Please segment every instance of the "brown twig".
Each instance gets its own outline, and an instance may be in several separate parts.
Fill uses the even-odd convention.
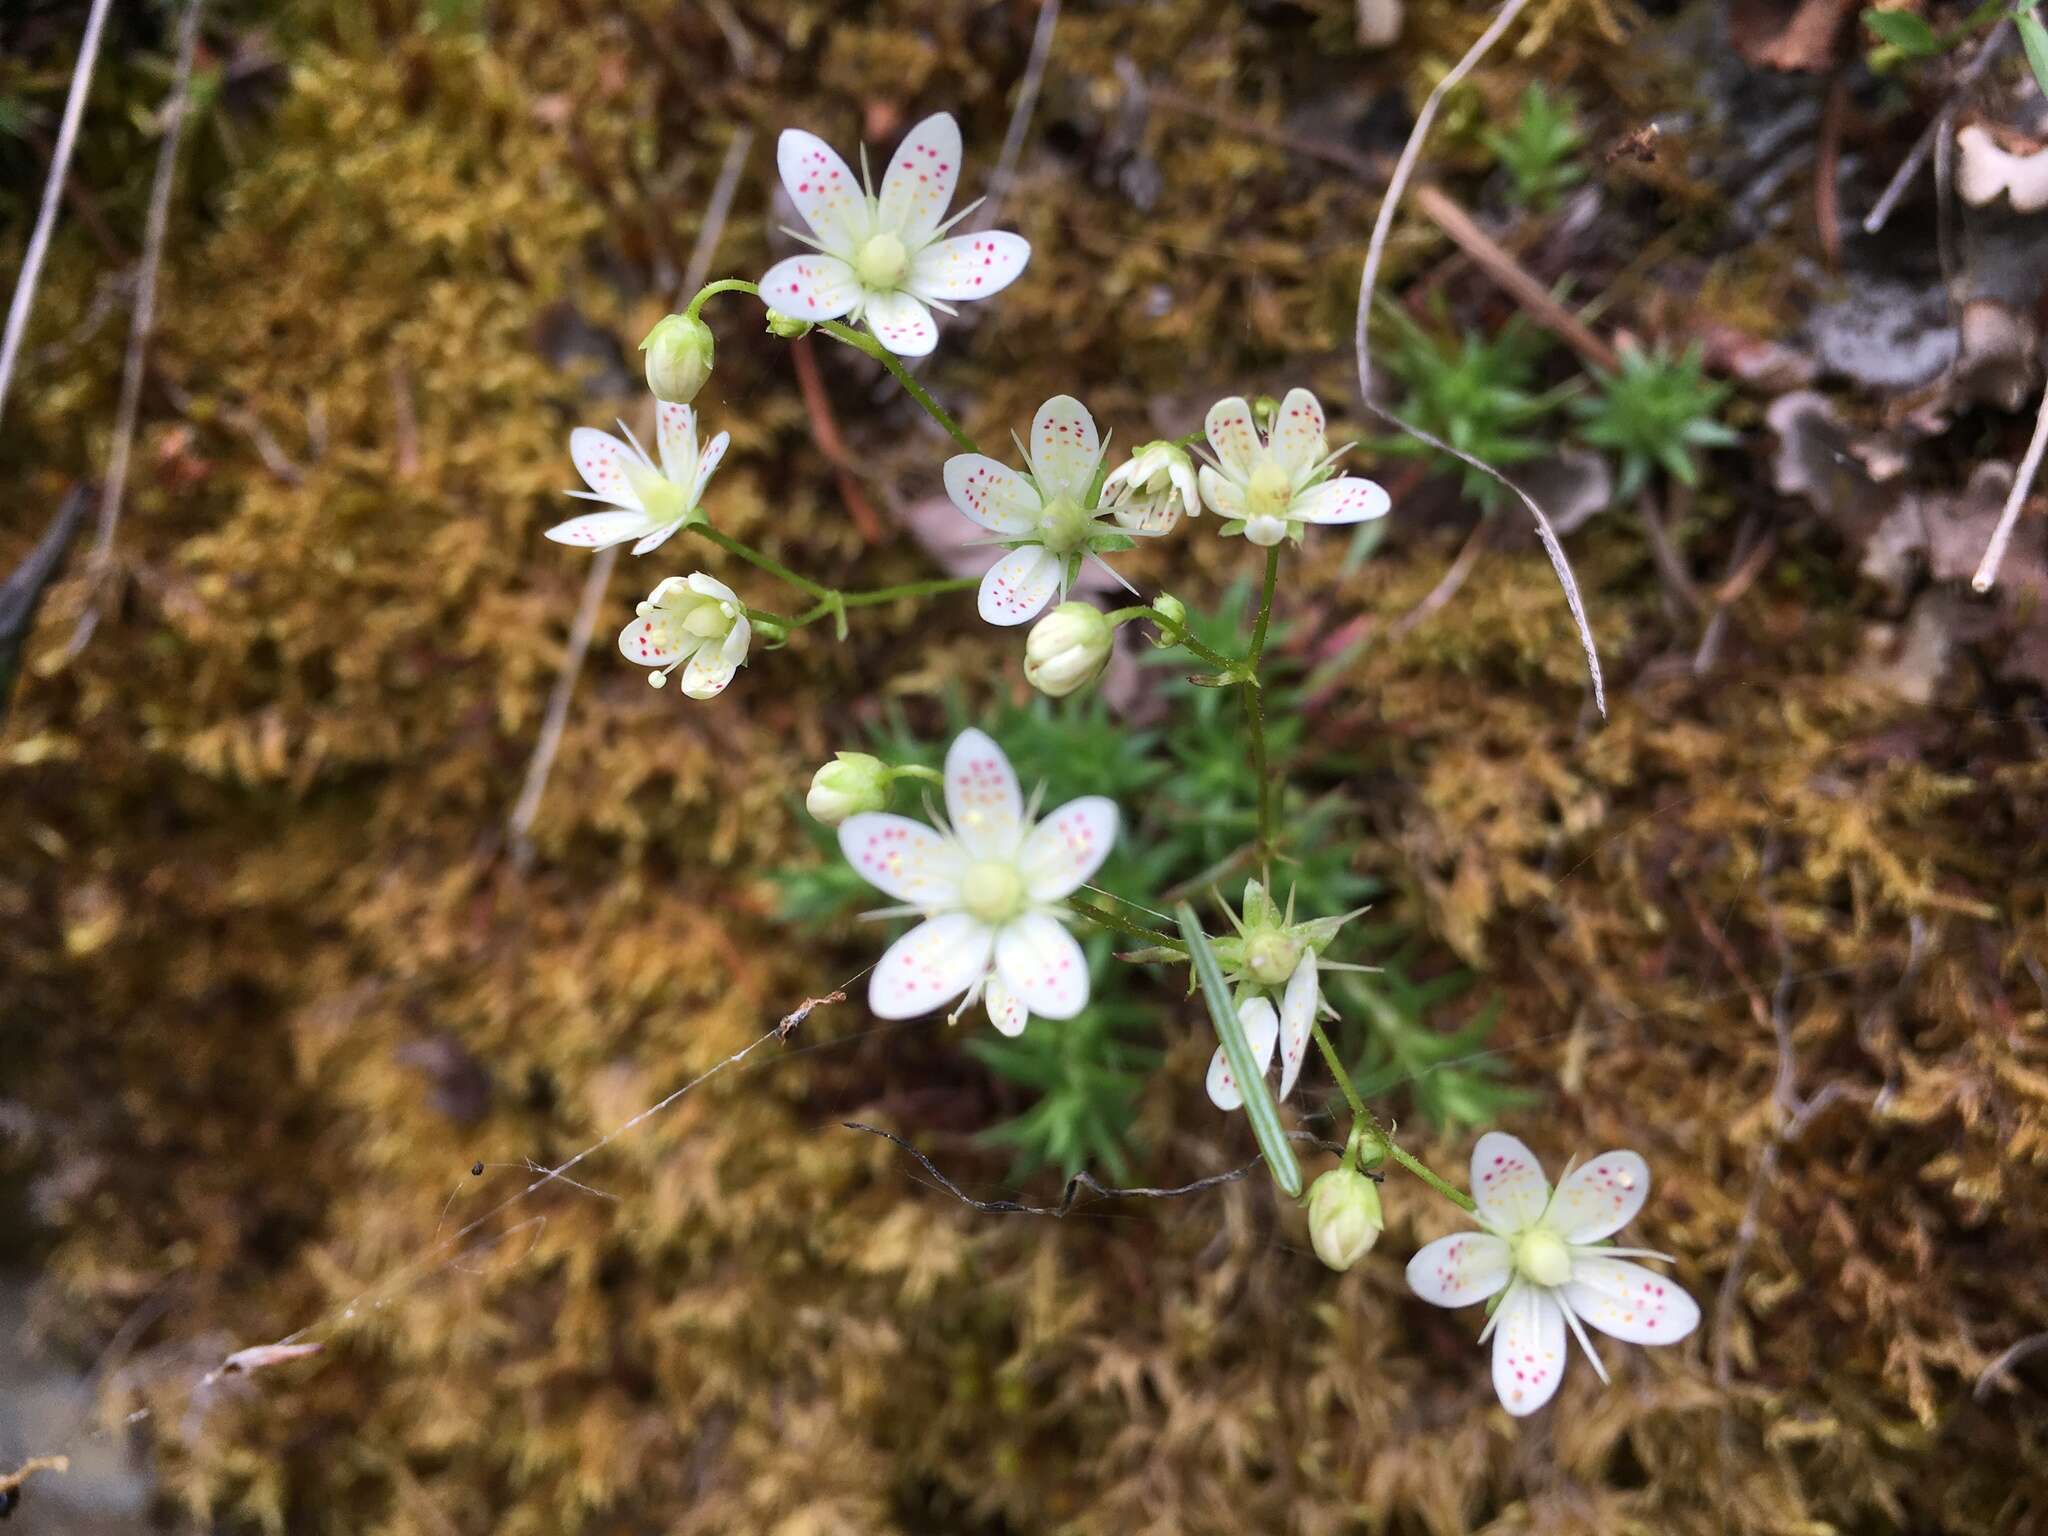
[[[1453,600],[1478,564],[1489,543],[1492,524],[1490,517],[1482,516],[1449,567],[1430,592],[1407,613],[1388,627],[1386,634],[1388,641],[1399,641]]]
[[[1917,140],[1863,222],[1864,231],[1872,235],[1881,231],[1907,188],[1916,177],[1939,141],[1948,131],[1963,100],[1985,74],[2016,33],[2009,17],[2002,20],[1958,74],[1954,87],[1942,109]]]
[[[1980,1403],[1988,1401],[1993,1388],[2007,1372],[2033,1354],[2048,1348],[2048,1330],[2020,1340],[1999,1355],[1979,1376],[1973,1391],[1973,1398]]]
[[[1846,71],[1837,71],[1829,86],[1821,116],[1815,172],[1814,195],[1815,221],[1823,257],[1830,272],[1839,271],[1841,251],[1841,234],[1839,200],[1839,165],[1844,126],[1849,100],[1849,78]]]
[[[879,517],[855,475],[816,361],[815,353],[809,337],[799,337],[791,343],[792,361],[815,444],[834,468],[841,499],[865,543],[874,544],[884,533]]]

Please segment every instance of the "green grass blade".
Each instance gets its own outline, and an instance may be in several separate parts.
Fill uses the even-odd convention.
[[[1300,1198],[1303,1187],[1302,1172],[1282,1128],[1277,1110],[1236,1014],[1230,991],[1193,907],[1184,901],[1174,911],[1216,1032],[1244,1100],[1244,1110],[1276,1185],[1291,1198]]]

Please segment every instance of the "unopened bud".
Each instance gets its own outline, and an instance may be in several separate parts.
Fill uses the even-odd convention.
[[[713,371],[715,343],[711,329],[700,319],[681,314],[670,314],[656,324],[642,341],[647,383],[659,401],[688,404],[699,392]]]
[[[1113,645],[1114,630],[1102,612],[1088,603],[1066,602],[1056,607],[1033,626],[1027,638],[1024,671],[1030,684],[1052,697],[1065,697],[1092,682],[1105,666]]]
[[[1380,1196],[1375,1181],[1345,1166],[1322,1174],[1311,1187],[1308,1199],[1308,1217],[1311,1241],[1317,1255],[1329,1268],[1341,1272],[1349,1269],[1372,1249],[1384,1225]]]
[[[783,339],[798,339],[808,334],[814,327],[814,323],[788,315],[770,306],[767,312],[767,332]]]
[[[886,804],[890,770],[881,760],[867,753],[838,752],[834,761],[823,765],[814,776],[806,797],[806,810],[822,824],[835,827],[852,815],[883,810]]]
[[[1178,629],[1184,629],[1186,625],[1187,611],[1184,603],[1170,594],[1161,594],[1154,601],[1152,605],[1154,611],[1165,623]]]

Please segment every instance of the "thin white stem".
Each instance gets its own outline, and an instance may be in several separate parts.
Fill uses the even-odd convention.
[[[111,0],[93,0],[86,22],[39,212],[24,258],[0,344],[0,412],[3,412],[10,382],[32,309],[40,274],[52,236]]]
[[[1017,100],[981,212],[973,227],[987,229],[995,223],[1013,181],[1045,74],[1061,7],[1061,0],[1040,0],[1040,11]]]
[[[190,88],[204,0],[188,0],[179,35],[176,70],[166,107],[166,123],[153,181],[115,428],[106,473],[96,534],[87,567],[88,597],[69,644],[69,655],[79,655],[96,630],[123,504],[146,371],[147,349],[154,330],[156,291],[166,237],[178,155],[189,105]]]
[[[2044,390],[2033,435],[1980,565],[1972,580],[1973,589],[1979,593],[1989,592],[1994,584],[2020,513],[2048,449],[2048,390]]]

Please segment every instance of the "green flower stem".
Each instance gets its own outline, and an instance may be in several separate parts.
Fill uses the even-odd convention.
[[[1176,918],[1214,1027],[1243,1098],[1244,1110],[1276,1184],[1290,1199],[1302,1196],[1303,1176],[1237,1014],[1234,1002],[1212,948],[1192,906],[1184,901],[1175,907]]]
[[[1077,896],[1069,898],[1069,903],[1076,912],[1108,930],[1153,946],[1166,946],[1178,951],[1181,947],[1171,935],[1133,921],[1110,907],[1086,898]]]
[[[936,595],[977,588],[980,584],[980,577],[928,579],[860,592],[843,592],[838,595],[846,607],[868,607],[900,599]]]
[[[1242,685],[1258,788],[1257,819],[1259,852],[1262,860],[1270,857],[1273,845],[1272,826],[1272,790],[1267,749],[1261,684],[1256,673],[1262,660],[1270,623],[1281,549],[1276,545],[1268,549],[1260,603],[1249,652],[1245,660],[1246,675]]]
[[[839,596],[833,590],[802,576],[748,545],[704,522],[690,524],[689,531],[731,554],[753,565],[789,585],[824,603],[830,602]]]
[[[718,294],[728,292],[741,292],[759,298],[759,286],[744,280],[727,278],[708,283],[693,296],[685,311],[686,317],[694,320],[700,318],[700,311],[707,300]]]
[[[922,765],[909,764],[892,767],[889,775],[893,778],[907,778],[933,783],[943,783],[945,777],[939,770]]]
[[[1475,1210],[1474,1200],[1398,1145],[1390,1129],[1382,1125],[1364,1104],[1341,1061],[1320,1020],[1312,1020],[1312,1032],[1325,1061],[1340,1087],[1356,1123],[1396,1162],[1445,1198],[1469,1213]]]

